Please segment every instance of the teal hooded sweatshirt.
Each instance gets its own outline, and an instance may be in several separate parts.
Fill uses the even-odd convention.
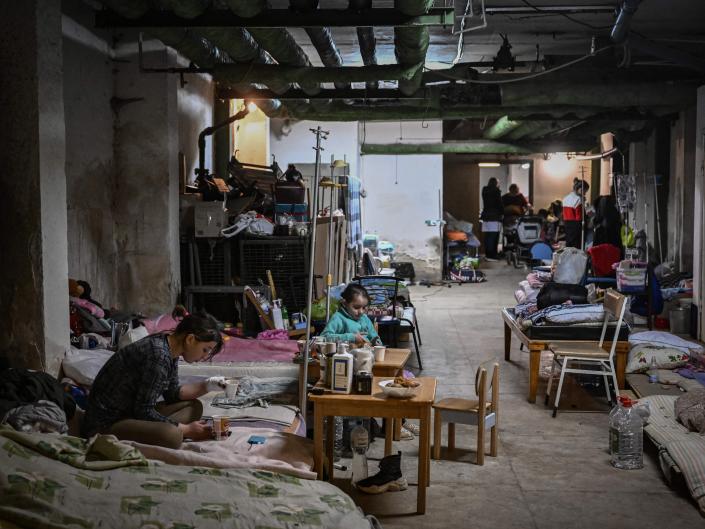
[[[379,337],[372,322],[368,316],[364,314],[357,320],[353,319],[348,313],[342,304],[336,313],[332,316],[321,335],[332,341],[343,341],[354,342],[356,333],[364,334],[369,342]]]

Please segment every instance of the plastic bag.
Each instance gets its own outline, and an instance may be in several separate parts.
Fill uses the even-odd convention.
[[[326,318],[326,299],[327,298],[323,297],[318,300],[314,302],[311,308],[311,320],[324,321]],[[339,300],[332,296],[331,295],[330,311],[331,315],[335,313],[338,309],[339,305]]]
[[[92,386],[95,378],[109,358],[114,354],[113,351],[102,349],[93,349],[89,350],[79,349],[72,347],[66,354],[62,362],[62,368],[65,375],[77,383],[84,386]]]
[[[554,254],[554,258],[555,268],[553,277],[553,281],[557,283],[568,284],[580,284],[585,276],[588,257],[586,253],[576,248],[568,247]]]

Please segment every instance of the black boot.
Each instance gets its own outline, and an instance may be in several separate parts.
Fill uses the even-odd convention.
[[[380,462],[379,467],[379,473],[359,481],[355,485],[356,488],[366,493],[373,494],[378,494],[390,491],[395,491],[406,490],[408,486],[406,479],[402,477],[401,466],[401,451],[396,454],[384,457]]]

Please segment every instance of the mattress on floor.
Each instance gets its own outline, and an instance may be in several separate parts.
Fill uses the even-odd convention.
[[[690,493],[698,505],[701,513],[705,515],[705,437],[689,430],[677,421],[674,410],[675,403],[677,396],[656,395],[640,399],[649,403],[651,413],[647,424],[644,428],[644,433],[654,442],[661,452],[666,451],[667,455],[660,455],[661,465],[666,467],[669,471],[666,475],[667,479],[680,472],[683,476]]]
[[[532,325],[523,330],[524,334],[531,340],[544,340],[599,341],[601,335],[603,323],[552,324],[542,325]],[[631,330],[627,323],[623,322],[619,334],[619,341],[627,341]],[[606,340],[610,341],[614,334],[616,323],[609,323],[606,336]],[[515,319],[514,309],[507,307],[507,313]]]
[[[670,380],[676,382],[671,384],[651,383],[647,374],[639,373],[626,374],[626,381],[628,385],[639,398],[656,395],[665,395],[678,397],[683,391],[689,391],[694,388],[702,388],[703,386],[698,381],[684,377],[670,370],[659,370],[659,373],[664,372],[668,372],[668,376]]]
[[[244,376],[250,376],[262,378],[273,377],[284,377],[297,378],[299,374],[299,365],[290,362],[210,362],[188,363],[184,361],[179,361],[179,375],[182,381],[188,377],[200,377],[223,376],[227,378],[240,378]]]

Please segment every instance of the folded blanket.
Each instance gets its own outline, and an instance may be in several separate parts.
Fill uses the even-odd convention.
[[[128,443],[150,460],[158,460],[168,464],[218,468],[237,468],[258,469],[282,473],[307,479],[316,479],[316,473],[312,471],[313,463],[313,446],[311,440],[297,435],[279,432],[271,429],[255,428],[238,428],[232,430],[230,437],[222,441],[188,442],[183,444],[180,449],[172,449],[132,442]],[[265,443],[251,446],[247,441],[253,435],[264,437]]]
[[[580,305],[556,305],[547,307],[532,314],[525,319],[532,325],[540,325],[556,323],[566,324],[602,322],[604,319],[604,308],[602,304],[582,304]]]
[[[99,434],[87,440],[81,438],[57,434],[26,433],[13,430],[8,427],[0,426],[0,436],[10,439],[45,456],[81,469],[96,470],[104,470],[130,466],[146,466],[148,463],[142,454],[133,447],[118,440],[114,435],[103,435]]]
[[[677,399],[674,406],[675,413],[679,421],[691,431],[698,432],[702,434],[705,433],[705,388],[700,388],[690,391],[684,394]]]

